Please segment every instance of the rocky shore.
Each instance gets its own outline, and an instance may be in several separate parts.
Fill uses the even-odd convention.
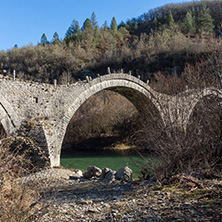
[[[80,179],[80,176],[73,171],[65,169],[48,169],[22,178],[22,183],[35,188],[41,194],[41,198],[36,205],[39,209],[38,213],[36,217],[38,221],[46,222],[51,221],[143,221],[222,221],[222,197],[221,193],[222,181],[208,182],[208,186],[205,189],[196,187],[185,189],[178,186],[155,186],[146,181],[133,181],[115,180],[109,183],[103,181],[96,178],[88,179]]]

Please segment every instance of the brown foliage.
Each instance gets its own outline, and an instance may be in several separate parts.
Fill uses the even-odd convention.
[[[39,195],[32,189],[23,186],[19,184],[18,178],[25,173],[27,173],[26,169],[21,166],[23,166],[24,156],[22,155],[17,155],[15,150],[15,153],[9,151],[8,142],[10,142],[6,139],[1,141],[0,150],[0,207],[0,221],[34,221],[35,215],[38,210],[35,206],[36,202],[39,198]]]
[[[142,128],[138,138],[140,145],[145,144],[148,150],[155,160],[158,159],[154,164],[143,166],[142,173],[145,178],[152,174],[154,174],[156,178],[159,182],[163,182],[165,179],[169,179],[173,176],[181,173],[194,174],[199,174],[201,178],[208,177],[206,178],[216,177],[221,174],[222,148],[221,149],[222,139],[222,133],[221,129],[222,119],[221,105],[219,105],[218,100],[214,98],[211,98],[207,101],[200,101],[194,111],[189,124],[187,132],[184,132],[179,129],[172,129],[166,128],[157,123],[155,126],[145,124]]]
[[[138,142],[146,145],[147,148],[156,159],[157,157],[159,161],[152,165],[143,166],[142,172],[145,177],[149,177],[150,173],[153,172],[156,178],[161,182],[167,179],[167,182],[174,175],[182,173],[198,175],[203,178],[206,177],[208,178],[221,176],[222,147],[222,102],[222,99],[213,95],[202,98],[196,105],[189,120],[188,126],[182,126],[186,131],[168,126],[164,127],[157,118],[150,121],[156,121],[155,126],[145,122],[139,134],[136,132]],[[221,86],[220,73],[222,73],[221,67],[222,61],[221,63],[220,53],[216,52],[210,57],[193,66],[187,65],[184,74],[180,77],[159,75],[158,83],[156,83],[156,88],[159,88],[163,92],[173,95],[185,90],[186,86],[188,85],[190,89],[202,89],[205,87],[213,86],[221,90]]]
[[[220,46],[216,49],[214,45],[208,44],[208,51],[202,54],[201,60],[194,64],[186,63],[183,72],[180,74],[178,74],[177,69],[172,70],[171,74],[167,74],[163,72],[157,72],[154,77],[151,81],[151,87],[155,88],[157,91],[171,95],[175,95],[180,93],[188,89],[202,89],[206,87],[214,86],[221,88],[222,68],[222,51]]]
[[[57,79],[59,83],[63,84],[70,83],[79,79],[85,79],[80,71],[87,69],[96,73],[107,74],[107,67],[111,67],[113,72],[116,70],[124,69],[125,73],[131,70],[133,75],[141,75],[142,79],[146,80],[151,78],[153,74],[159,71],[169,74],[173,74],[176,69],[176,74],[181,74],[187,62],[194,63],[200,60],[200,54],[208,52],[221,46],[221,39],[195,39],[188,38],[178,31],[172,35],[168,30],[161,32],[156,31],[148,34],[144,33],[137,37],[133,35],[129,35],[128,31],[122,27],[114,36],[110,30],[98,30],[98,36],[89,39],[91,41],[80,40],[75,42],[55,44],[32,46],[28,46],[21,48],[14,48],[8,51],[0,51],[0,72],[10,76],[15,69],[18,78],[29,79],[44,82],[53,83],[53,79]]]

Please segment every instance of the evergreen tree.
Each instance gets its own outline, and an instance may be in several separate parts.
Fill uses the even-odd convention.
[[[214,21],[210,14],[210,12],[209,8],[205,7],[207,6],[205,5],[204,4],[200,11],[198,17],[198,30],[200,33],[204,31],[207,32],[212,32],[214,28],[214,26],[213,21]]]
[[[97,23],[95,12],[93,12],[91,18],[91,22],[93,27],[96,27],[94,28],[98,27],[98,21]]]
[[[92,30],[92,26],[93,28],[91,20],[88,18],[87,18],[84,23],[82,29],[87,32]]]
[[[87,18],[84,23],[82,29],[81,38],[81,42],[82,40],[85,44],[85,47],[88,48],[93,48],[94,46],[94,38],[95,32],[93,31],[99,28],[93,29],[95,28],[93,28],[91,20],[88,18]]]
[[[158,32],[163,32],[163,27],[162,23],[158,22],[157,28]]]
[[[117,23],[115,17],[113,17],[111,23],[111,29],[115,32],[117,32],[118,27],[117,29]]]
[[[158,22],[156,16],[153,20],[153,23],[154,29],[157,29],[158,25]]]
[[[133,30],[134,31],[138,29],[138,27],[136,19],[132,19],[131,22],[131,26]]]
[[[174,30],[175,26],[175,22],[171,11],[171,9],[168,14],[167,21],[167,28],[171,29],[169,30]]]
[[[96,40],[97,42],[100,37],[100,31],[98,27],[99,26],[95,27],[94,34],[95,43],[96,42]]]
[[[127,25],[123,22],[125,21],[120,21],[122,22],[118,25],[118,29],[122,28],[120,27],[125,27]]]
[[[53,36],[52,43],[55,44],[59,44],[60,43],[59,36],[57,32],[55,32]]]
[[[183,22],[182,29],[184,33],[188,33],[195,34],[196,32],[196,23],[195,19],[196,20],[194,15],[193,14],[191,10],[189,10],[186,15]]]
[[[105,19],[105,21],[102,27],[103,27],[104,30],[108,30],[109,26],[108,28],[108,23]]]
[[[47,43],[48,45],[48,41],[46,36],[44,32],[40,40],[40,42],[44,47]]]
[[[73,20],[65,35],[67,37],[75,34],[79,32],[80,28],[79,29],[79,24],[77,20],[73,19]]]

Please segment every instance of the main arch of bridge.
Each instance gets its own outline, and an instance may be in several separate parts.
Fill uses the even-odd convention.
[[[149,87],[149,86],[139,79],[127,74],[111,74],[96,78],[83,85],[79,91],[72,103],[69,107],[65,112],[63,116],[57,123],[53,128],[53,132],[57,133],[51,134],[46,132],[46,136],[48,144],[49,152],[50,156],[51,166],[60,166],[60,158],[62,143],[63,142],[67,127],[71,119],[80,106],[90,97],[100,91],[108,89],[108,90],[112,90],[116,91],[124,96],[128,99],[139,109],[139,103],[143,103],[141,104],[142,106],[145,102],[144,100],[140,101],[131,99],[128,93],[123,93],[127,91],[127,89],[132,91],[130,94],[131,96],[133,93],[142,95],[145,98],[152,102],[158,111],[163,123],[165,123],[165,114],[163,110],[161,101],[165,99],[162,94],[156,92]]]

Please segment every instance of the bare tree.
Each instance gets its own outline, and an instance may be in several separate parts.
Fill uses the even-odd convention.
[[[156,83],[156,88],[160,89],[164,87],[165,92],[172,95],[176,95],[182,89],[186,88],[198,92],[208,89],[212,89],[212,94],[207,95],[202,97],[197,93],[198,97],[198,101],[193,108],[193,103],[187,104],[187,110],[193,110],[187,122],[187,116],[185,115],[176,118],[167,125],[163,125],[158,118],[149,119],[147,122],[139,123],[142,127],[135,131],[134,135],[138,144],[145,145],[154,158],[155,162],[146,164],[141,167],[142,174],[146,178],[154,174],[157,180],[161,182],[167,181],[175,175],[183,173],[192,174],[200,173],[202,177],[216,177],[220,175],[222,155],[222,90],[220,77],[217,72],[222,73],[220,57],[216,54],[211,56],[211,60],[208,59],[199,63],[194,66],[188,65],[182,77],[170,77],[160,76],[158,85]],[[177,105],[177,98],[174,106],[178,107],[178,113],[184,113],[184,106],[180,107],[179,100]],[[182,127],[175,127],[178,120],[183,124]],[[189,96],[189,90],[185,90],[183,94]],[[214,67],[209,67],[209,63],[213,62]],[[151,106],[148,112],[154,113]]]

